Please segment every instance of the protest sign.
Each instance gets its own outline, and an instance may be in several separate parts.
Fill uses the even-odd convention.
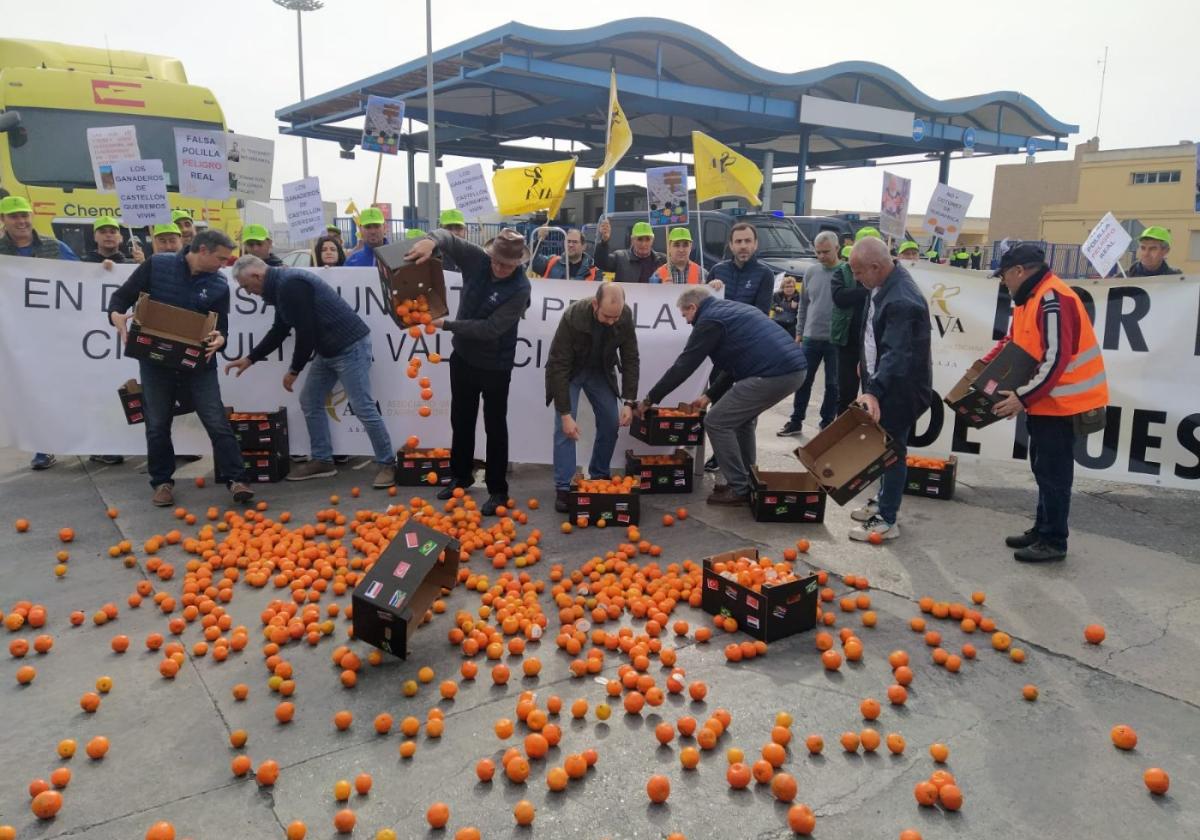
[[[325,224],[318,177],[315,176],[288,183],[282,185],[289,236],[293,243],[297,243],[320,236],[324,231]]]
[[[402,100],[370,95],[368,101],[361,145],[362,150],[380,152],[384,154],[394,155],[398,153],[399,141],[402,130],[402,123],[405,111],[405,104]]]
[[[688,170],[685,165],[650,168],[646,170],[647,190],[647,204],[650,224],[658,226],[669,225],[686,225],[688,221]]]
[[[905,229],[911,190],[911,180],[885,171],[883,175],[883,186],[881,199],[880,222],[879,230],[886,237],[897,239],[905,239]]]
[[[226,169],[225,150],[226,136],[224,132],[183,127],[174,128],[180,194],[207,199],[223,199],[229,196],[229,181]]]
[[[956,243],[973,196],[969,193],[938,182],[930,199],[923,223],[923,230],[941,238],[946,246],[951,246]]]
[[[132,160],[127,161],[113,161],[110,165],[121,210],[123,223],[131,228],[157,224],[171,223],[171,211],[162,160]]]
[[[107,126],[87,128],[87,141],[97,190],[101,192],[115,192],[115,186],[110,163],[119,160],[136,160],[141,158],[135,126]]]
[[[454,201],[455,207],[463,213],[465,219],[472,220],[493,216],[496,212],[481,165],[478,163],[447,172],[446,176]]]
[[[1081,249],[1082,252],[1101,277],[1106,277],[1132,242],[1132,238],[1110,212],[1105,215],[1091,232]]]
[[[266,202],[270,201],[273,166],[274,144],[272,140],[230,133],[227,137],[226,163],[228,172],[229,192],[234,196],[245,199]]]

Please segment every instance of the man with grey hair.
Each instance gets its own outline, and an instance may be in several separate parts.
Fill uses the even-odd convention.
[[[863,393],[858,402],[892,439],[896,461],[884,470],[877,497],[850,515],[861,524],[848,534],[852,540],[868,541],[874,533],[886,540],[900,536],[897,518],[905,486],[907,442],[916,420],[929,407],[932,397],[932,376],[929,311],[925,298],[905,268],[892,258],[886,244],[878,238],[864,238],[854,245],[850,259],[853,275],[869,292],[862,337]]]
[[[798,388],[804,382],[806,361],[801,347],[771,323],[768,316],[750,304],[718,299],[703,285],[684,290],[676,302],[683,317],[693,328],[683,351],[642,402],[644,408],[659,402],[691,376],[707,356],[713,361],[715,372],[703,394],[691,403],[698,410],[714,404],[704,424],[726,484],[717,486],[707,500],[708,504],[736,506],[748,504],[750,492],[750,468],[756,461],[755,429],[758,416]]]
[[[240,288],[276,307],[273,327],[247,355],[225,366],[226,374],[235,370],[238,376],[279,349],[289,333],[295,331],[295,343],[289,368],[281,383],[290,393],[298,376],[311,359],[312,365],[299,397],[311,444],[311,459],[293,467],[286,478],[293,481],[329,477],[337,475],[325,405],[328,396],[338,381],[342,383],[351,409],[372,442],[377,471],[372,485],[377,488],[391,487],[395,481],[395,456],[389,435],[370,390],[371,345],[369,327],[335,291],[317,275],[304,269],[269,267],[261,258],[249,254],[238,259],[232,273]]]
[[[831,231],[821,231],[813,241],[818,263],[807,267],[800,292],[795,329],[795,342],[802,345],[807,367],[807,377],[794,396],[792,414],[787,423],[777,432],[778,436],[801,436],[804,421],[817,369],[824,363],[824,394],[820,409],[820,428],[824,429],[836,418],[838,405],[838,346],[845,343],[844,324],[842,334],[835,336],[833,330],[835,308],[833,298],[834,273],[840,264],[837,234]]]

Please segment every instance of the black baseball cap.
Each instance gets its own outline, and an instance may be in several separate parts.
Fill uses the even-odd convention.
[[[1004,271],[1014,266],[1021,265],[1041,264],[1045,262],[1045,251],[1040,245],[1030,242],[1019,242],[1010,246],[1008,250],[1000,257],[999,266],[991,276],[1000,277]]]

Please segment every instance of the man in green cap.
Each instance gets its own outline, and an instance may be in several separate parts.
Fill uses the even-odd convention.
[[[32,209],[28,200],[20,196],[9,195],[0,200],[0,222],[3,226],[3,233],[0,237],[0,255],[69,260],[78,261],[78,256],[65,244],[51,237],[43,237],[34,230],[32,219]],[[35,470],[43,470],[52,466],[56,461],[55,455],[46,453],[35,453],[30,467]]]
[[[272,251],[273,242],[269,232],[265,226],[258,224],[250,224],[245,226],[242,233],[242,249],[243,255],[247,254],[258,257],[270,267],[281,267],[283,263]]]
[[[416,228],[410,228],[405,231],[405,239],[418,239],[426,236],[426,232]]]
[[[441,212],[439,218],[439,227],[447,231],[459,239],[465,239],[467,235],[467,229],[464,215],[461,211],[453,208]],[[451,255],[446,252],[441,252],[440,257],[443,263],[443,270],[457,272],[459,268]]]
[[[1138,243],[1137,259],[1129,269],[1128,276],[1135,277],[1180,274],[1182,270],[1168,266],[1166,257],[1170,250],[1172,238],[1169,230],[1160,226],[1150,226],[1143,230]]]
[[[593,256],[596,266],[603,272],[614,272],[616,282],[648,283],[656,270],[668,261],[666,255],[653,250],[654,231],[648,222],[640,221],[635,223],[631,232],[631,248],[612,251],[610,241],[612,230],[608,218],[600,220],[597,230],[598,239]]]
[[[118,219],[111,216],[99,216],[93,223],[93,237],[96,247],[82,258],[82,262],[101,263],[109,271],[114,264],[131,262],[139,264],[144,261],[144,255],[136,236],[132,237],[132,258],[127,259],[120,249],[123,239]]]
[[[196,232],[193,218],[190,211],[179,209],[171,211],[172,221],[179,229],[183,247],[190,246]]]
[[[703,283],[705,279],[705,273],[701,267],[690,258],[694,240],[688,227],[682,226],[669,229],[667,263],[656,269],[650,281],[652,283],[666,283],[696,285]]]
[[[596,279],[597,269],[590,255],[586,253],[582,232],[578,229],[571,229],[565,233],[565,260],[563,254],[549,254],[539,253],[533,258],[531,269],[535,274],[548,279],[571,279],[591,281]],[[535,229],[535,235],[540,241],[549,229],[544,226]]]
[[[909,263],[917,263],[920,259],[920,252],[919,245],[915,242],[907,239],[898,246],[898,258]]]
[[[369,207],[361,211],[358,220],[358,224],[361,236],[362,249],[350,254],[347,258],[345,266],[350,267],[375,267],[374,249],[389,243],[386,234],[386,221],[382,210],[376,207]]]
[[[153,226],[152,233],[153,254],[178,253],[182,248],[182,236],[180,228],[174,223]]]

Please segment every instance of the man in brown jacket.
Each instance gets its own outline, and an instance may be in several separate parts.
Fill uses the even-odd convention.
[[[584,392],[592,406],[596,421],[596,434],[589,466],[590,478],[608,478],[619,426],[629,426],[638,391],[639,357],[632,311],[625,303],[624,291],[618,283],[600,283],[594,297],[577,301],[565,310],[551,344],[546,369],[546,401],[555,405],[554,474],[556,489],[555,509],[559,512],[568,512],[567,494],[577,466],[575,442],[581,437],[576,421],[580,392]],[[615,374],[621,373],[620,388]]]

